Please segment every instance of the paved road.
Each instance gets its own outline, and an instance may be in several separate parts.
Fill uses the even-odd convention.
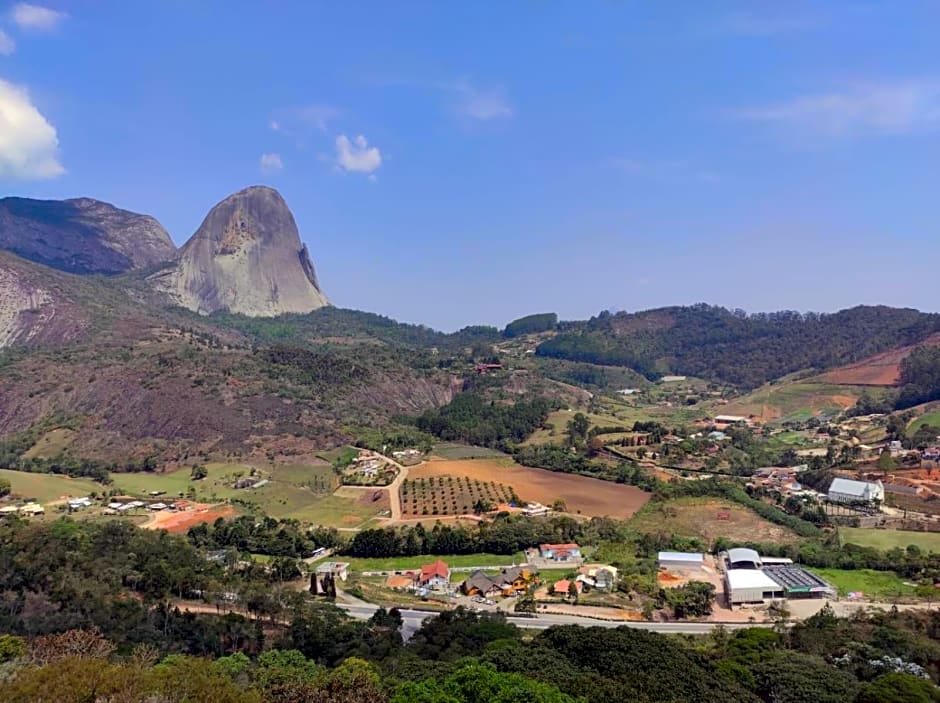
[[[662,633],[683,634],[708,634],[717,627],[720,623],[654,622],[620,621],[599,620],[593,618],[565,615],[541,614],[532,618],[508,616],[508,621],[518,627],[528,629],[545,629],[558,625],[597,626],[611,628],[623,626]],[[399,609],[403,619],[403,635],[406,639],[410,638],[426,618],[432,617],[437,613],[410,609]],[[355,619],[369,619],[378,608],[372,604],[337,605]],[[728,623],[723,626],[729,630],[757,627],[771,627],[771,623],[762,624],[746,623]]]

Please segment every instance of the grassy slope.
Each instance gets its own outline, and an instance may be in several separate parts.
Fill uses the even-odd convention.
[[[314,491],[308,486],[314,478],[333,475],[330,466],[292,465],[279,466],[271,472],[261,472],[271,482],[258,489],[235,489],[230,486],[240,476],[248,475],[251,467],[237,464],[207,464],[209,476],[200,481],[191,481],[189,468],[162,474],[114,474],[115,486],[132,495],[145,496],[152,490],[164,490],[172,498],[186,492],[190,486],[195,488],[198,500],[208,502],[237,499],[255,506],[264,513],[276,518],[292,518],[311,523],[344,527],[354,527],[378,514],[386,506],[363,503],[353,499]]]
[[[773,419],[805,420],[814,415],[836,413],[852,405],[865,390],[871,394],[878,393],[877,389],[868,389],[858,386],[817,383],[796,380],[766,385],[729,403],[722,411],[726,414],[756,415],[767,421]]]
[[[846,570],[826,568],[813,568],[809,569],[837,588],[840,596],[844,596],[851,592],[861,592],[866,599],[889,599],[900,596],[912,597],[916,588],[904,584],[903,580],[893,572],[876,571],[868,569],[854,570]]]
[[[102,491],[105,487],[90,479],[82,478],[70,478],[66,476],[50,474],[29,473],[4,469],[0,471],[0,478],[4,478],[10,481],[12,493],[29,499],[33,499],[41,503],[47,503],[65,496],[79,497],[87,495],[93,491]]]
[[[940,552],[940,533],[858,528],[840,528],[840,537],[843,544],[849,543],[883,550],[887,550],[897,547],[904,549],[910,545],[915,545],[925,551]]]

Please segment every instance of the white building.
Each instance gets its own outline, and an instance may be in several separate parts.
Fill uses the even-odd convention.
[[[658,553],[658,565],[660,569],[665,569],[672,572],[693,572],[702,571],[704,566],[704,554],[698,553],[690,553],[667,551],[663,551]]]
[[[729,415],[718,415],[714,418],[714,422],[724,424],[732,424],[747,423],[747,418],[743,416]]]
[[[785,589],[763,571],[759,569],[733,569],[726,572],[725,577],[725,592],[730,605],[765,603],[772,600],[781,600],[785,598]]]
[[[836,503],[871,503],[884,501],[884,487],[881,481],[871,482],[860,481],[837,477],[832,482],[827,493],[828,501]]]
[[[522,511],[523,515],[530,517],[544,516],[549,514],[550,510],[548,507],[536,502],[537,503],[528,503],[526,507]]]

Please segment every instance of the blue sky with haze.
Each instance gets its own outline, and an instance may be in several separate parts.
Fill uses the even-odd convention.
[[[940,310],[935,273],[940,256],[940,51],[938,2],[342,2],[48,2],[0,4],[0,187],[4,194],[46,198],[91,196],[156,216],[182,245],[215,202],[246,185],[264,183],[280,189],[294,213],[327,293],[335,303],[450,330],[471,323],[501,324],[525,313],[554,310],[564,318],[584,318],[606,308],[631,310],[702,301],[753,310],[834,310],[864,302]]]

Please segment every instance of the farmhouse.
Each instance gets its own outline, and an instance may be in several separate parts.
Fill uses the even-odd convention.
[[[579,570],[579,577],[584,576],[592,580],[592,586],[600,590],[611,590],[615,587],[618,577],[618,570],[616,567],[602,564],[592,564],[583,566]]]
[[[17,513],[19,509],[16,505],[8,505],[6,506],[0,507],[0,515],[9,515]]]
[[[829,501],[835,503],[871,503],[884,501],[884,487],[881,481],[871,482],[859,481],[838,477],[832,480],[827,496]]]
[[[576,592],[580,594],[583,589],[583,583],[577,580],[573,582],[563,578],[555,583],[552,589],[553,594],[558,595],[567,596],[570,590],[571,584],[574,583]]]
[[[450,583],[450,569],[445,562],[439,560],[429,564],[423,565],[418,579],[418,586],[430,589],[444,589],[448,587]]]
[[[529,565],[523,565],[504,569],[496,576],[489,577],[481,570],[474,571],[461,585],[461,591],[468,596],[478,595],[496,595],[509,596],[526,590],[530,585],[538,580],[538,571]]]
[[[667,551],[663,551],[658,553],[658,564],[659,568],[678,573],[698,572],[703,570],[704,565],[704,554],[700,553],[691,553]]]
[[[349,564],[344,562],[331,562],[325,562],[319,565],[316,570],[317,576],[321,578],[326,575],[330,575],[342,581],[347,581]]]
[[[87,497],[81,497],[83,498],[70,499],[68,502],[68,507],[70,511],[78,511],[86,508],[91,507],[92,503],[91,499]]]
[[[771,600],[782,600],[786,596],[783,587],[760,569],[730,569],[725,576],[725,592],[730,605],[761,603]]]
[[[579,545],[572,543],[566,544],[541,544],[539,547],[539,554],[542,559],[559,562],[567,562],[572,560],[581,558],[581,549]]]
[[[21,514],[33,516],[44,514],[45,511],[43,507],[37,503],[32,502],[24,505],[19,508],[19,511]]]
[[[743,416],[729,415],[718,415],[714,417],[714,422],[722,424],[731,425],[747,423],[749,419]]]
[[[547,507],[538,502],[534,503],[528,503],[526,507],[521,512],[527,517],[534,517],[547,515],[551,510]]]

